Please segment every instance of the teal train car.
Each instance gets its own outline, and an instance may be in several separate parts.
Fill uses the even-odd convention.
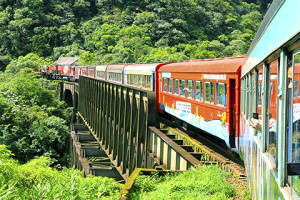
[[[300,191],[300,98],[300,88],[299,84],[300,76],[300,0],[274,0],[269,9],[257,33],[247,54],[247,59],[241,70],[241,99],[240,122],[240,140],[239,151],[244,160],[253,199],[299,199]]]

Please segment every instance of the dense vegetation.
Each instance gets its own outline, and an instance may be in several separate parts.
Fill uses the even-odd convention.
[[[70,133],[68,125],[69,125],[71,110],[66,108],[65,103],[57,100],[56,95],[56,83],[43,79],[38,79],[36,74],[31,73],[31,68],[47,61],[34,54],[29,54],[16,60],[9,64],[5,73],[0,73],[0,144],[6,144],[18,160],[23,163],[28,161],[36,156],[44,155],[57,159],[60,164],[66,164],[68,156],[68,140]]]
[[[103,177],[95,177],[91,176],[87,178],[83,177],[81,172],[77,170],[64,168],[63,170],[59,171],[50,167],[51,161],[49,157],[40,157],[25,164],[21,165],[13,159],[11,157],[11,153],[4,145],[0,145],[0,199],[79,199],[118,199],[119,192],[123,185],[115,183],[115,180]]]
[[[188,200],[197,199],[218,199],[222,200],[229,199],[251,199],[249,192],[245,191],[237,191],[239,188],[232,185],[226,180],[230,178],[230,175],[216,166],[210,165],[212,166],[200,166],[195,169],[197,170],[190,170],[185,173],[176,173],[169,175],[163,176],[159,176],[155,173],[153,176],[149,176],[139,175],[136,180],[134,184],[134,190],[130,194],[130,199],[145,199],[149,200],[153,199],[171,199],[190,199]]]
[[[188,59],[193,59],[232,56],[245,54],[251,42],[271,0],[158,0],[154,1],[144,0],[0,0],[0,69],[4,70],[9,63],[20,56],[24,56],[32,52],[42,57],[48,57],[55,60],[62,56],[81,56],[82,64],[103,63],[138,62],[177,61]]]

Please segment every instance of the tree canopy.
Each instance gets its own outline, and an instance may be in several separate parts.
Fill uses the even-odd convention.
[[[137,62],[145,62],[163,59],[160,53],[164,55],[170,54],[172,48],[172,55],[166,56],[171,60],[179,61],[183,59],[209,58],[240,55],[245,54],[269,5],[272,0],[180,0],[158,0],[154,1],[144,0],[103,0],[99,1],[91,0],[0,0],[0,70],[4,70],[9,63],[20,56],[24,57],[31,52],[39,56],[55,60],[63,56],[80,56],[84,59],[83,63],[94,64],[100,63]],[[13,70],[12,63],[9,68]]]

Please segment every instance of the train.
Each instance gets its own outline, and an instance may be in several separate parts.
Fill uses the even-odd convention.
[[[300,0],[274,0],[254,38],[246,56],[215,59],[208,59],[178,62],[138,64],[101,65],[97,66],[69,66],[49,68],[42,73],[47,77],[76,81],[82,75],[126,85],[130,87],[136,87],[155,92],[156,96],[156,111],[170,116],[179,121],[185,127],[191,126],[204,131],[224,141],[228,148],[238,153],[244,161],[246,170],[253,199],[300,199],[300,79],[300,14],[298,10],[300,6]]]
[[[186,128],[190,126],[201,129],[210,134],[215,136],[225,142],[228,147],[238,152],[239,132],[239,119],[240,77],[241,67],[245,60],[244,56],[218,59],[209,59],[189,61],[185,61],[181,63],[173,63],[169,62],[165,63],[129,64],[81,66],[56,66],[55,71],[51,65],[44,73],[44,76],[63,80],[78,81],[80,75],[113,82],[143,89],[155,92],[157,97],[156,106],[157,112],[169,115],[173,117]]]

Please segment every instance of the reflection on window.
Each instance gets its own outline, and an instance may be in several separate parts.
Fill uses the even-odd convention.
[[[97,78],[104,79],[105,79],[105,72],[103,71],[98,71],[96,72]]]
[[[151,89],[151,75],[148,75],[147,78],[147,88]]]
[[[278,69],[278,63],[277,61],[270,63],[270,80],[268,90],[268,102],[267,102],[269,113],[269,130],[267,133],[267,150],[270,154],[271,158],[276,165],[277,167],[277,161],[276,163],[277,157],[277,149],[276,145],[277,129],[277,85]]]
[[[179,90],[178,85],[178,79],[174,79],[174,86],[173,93],[178,95],[178,88]]]
[[[212,82],[205,82],[205,102],[210,103],[214,103],[214,83]]]
[[[173,83],[172,78],[169,78],[168,81],[169,81],[169,85],[168,92],[172,94],[172,88],[173,84],[172,81]]]
[[[257,113],[257,110],[255,106],[256,105],[255,98],[256,94],[255,93],[256,84],[255,75],[255,69],[252,73],[252,113]],[[250,118],[252,117],[251,115]]]
[[[139,85],[137,83],[137,75],[134,75],[133,80],[134,78],[133,84],[134,82],[134,86],[135,86]]]
[[[168,88],[167,82],[167,78],[163,78],[163,91],[166,92],[167,92],[167,86]]]
[[[145,75],[142,75],[142,87],[145,88],[146,88],[146,79]]]
[[[188,86],[187,95],[188,98],[192,98],[193,100],[194,96],[194,81],[190,80],[187,81]]]
[[[134,85],[134,75],[131,74],[130,77],[130,81],[131,85]]]
[[[259,79],[258,81],[257,96],[258,100],[257,98],[257,107],[258,105],[257,109],[258,115],[259,120],[262,120],[262,103],[263,89],[262,91],[263,87],[263,66],[260,66],[258,69],[258,75]],[[262,131],[260,130],[258,130],[257,133],[258,138],[261,139],[262,135]]]
[[[293,85],[294,83],[293,88],[293,97],[296,98],[297,96],[298,87],[299,81],[298,80],[294,80]]]
[[[185,80],[180,80],[180,96],[185,96]]]
[[[195,99],[198,100],[203,101],[203,82],[201,81],[196,81],[196,94]]]
[[[216,93],[217,91],[216,97],[216,101],[217,105],[227,106],[226,105],[226,84],[224,83],[216,83]]]
[[[291,105],[292,111],[292,116],[289,120],[292,127],[291,135],[287,138],[290,138],[289,145],[290,149],[288,155],[289,155],[288,162],[300,162],[300,108],[300,104],[298,98],[295,98],[297,95],[299,78],[300,70],[300,53],[294,55],[294,64],[292,69],[292,67],[288,68],[288,82],[291,83],[293,79],[293,84],[291,84],[290,83],[288,88],[290,91],[289,93],[291,94],[291,89],[293,92],[293,96],[294,98],[291,98],[292,106]],[[296,191],[299,196],[300,194],[300,181],[299,176],[293,176],[289,178],[289,181],[292,182],[292,188]],[[294,88],[289,87],[292,85],[293,87]]]

